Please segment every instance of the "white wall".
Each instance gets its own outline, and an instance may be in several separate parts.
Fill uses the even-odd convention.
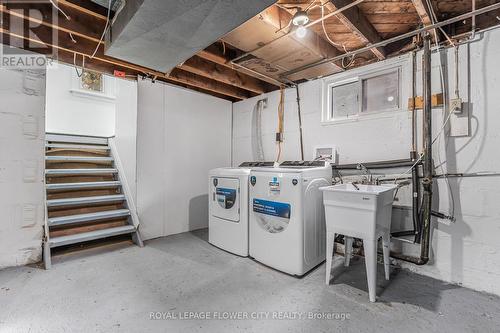
[[[114,141],[117,149],[118,157],[123,167],[126,179],[132,195],[134,203],[136,203],[136,150],[137,128],[137,82],[132,80],[116,79],[116,102],[115,125],[114,132],[115,136]]]
[[[115,85],[117,80],[113,76],[104,75],[104,85],[105,91],[102,96],[95,96],[83,93],[79,86],[78,78],[75,68],[61,63],[56,63],[47,69],[46,132],[82,135],[101,136],[106,137],[114,135],[115,125],[115,117],[116,89]]]
[[[0,269],[4,267],[22,265],[37,262],[41,259],[44,218],[44,153],[45,117],[44,113],[45,101],[45,70],[29,71],[24,71],[0,69],[0,136]]]
[[[432,255],[430,264],[422,267],[404,265],[420,273],[480,290],[500,294],[500,211],[500,177],[485,177],[451,178],[448,185],[443,178],[435,181],[435,209],[444,212],[452,211],[452,201],[457,221],[451,225],[439,220],[433,220]],[[500,29],[485,33],[482,40],[470,44],[470,60],[467,54],[467,46],[460,46],[460,92],[463,99],[471,102],[471,136],[441,139],[434,146],[434,158],[436,165],[444,161],[444,169],[437,168],[436,172],[500,172],[499,137],[500,113],[498,99],[500,88],[500,68],[497,63],[500,50]],[[390,116],[326,125],[321,125],[322,95],[322,80],[315,80],[300,85],[302,104],[305,158],[310,160],[314,146],[328,144],[336,146],[340,163],[353,163],[408,158],[411,140],[411,112],[401,112]],[[263,141],[266,160],[273,160],[276,156],[274,138],[276,129],[278,93],[275,92],[236,103],[233,107],[233,164],[237,165],[243,161],[256,159],[252,154],[252,110],[257,100],[268,97],[269,107],[263,111]],[[300,159],[295,90],[287,90],[285,100],[285,142],[283,159]],[[450,84],[447,91],[453,94],[453,49],[443,53],[444,77]],[[433,55],[432,83],[433,94],[441,91],[439,68],[440,53]],[[435,109],[433,122],[434,136],[438,133],[442,125],[444,114],[443,109]],[[403,105],[407,104],[411,81],[411,77],[403,81]],[[401,190],[399,204],[411,205],[409,191]],[[411,245],[403,245],[404,253],[418,254],[418,247]],[[420,57],[418,57],[417,92],[421,96],[420,76]],[[470,98],[468,91],[468,64],[470,64]],[[393,226],[402,222],[393,220]]]
[[[140,80],[138,86],[137,177],[137,207],[141,225],[141,234],[145,239],[149,239],[206,227],[208,226],[208,172],[211,168],[230,166],[231,142],[231,103],[221,99],[161,83]]]

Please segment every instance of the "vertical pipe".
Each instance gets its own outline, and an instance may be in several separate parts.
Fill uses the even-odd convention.
[[[412,171],[412,213],[413,231],[415,232],[414,239],[415,243],[420,243],[420,233],[421,231],[419,215],[420,189],[418,173],[418,165],[415,165]],[[412,98],[413,102],[412,119],[411,126],[412,124],[412,141],[411,148],[410,157],[413,161],[417,161],[417,112],[415,103],[416,87],[416,52],[412,51],[411,55],[412,67]]]
[[[425,262],[429,261],[430,232],[432,196],[432,178],[433,174],[432,159],[432,114],[431,79],[431,53],[430,49],[431,39],[428,33],[424,37],[423,70],[423,97],[424,101],[423,116],[423,132],[424,144],[423,148],[424,152],[423,171],[423,177],[422,181],[423,189],[423,214],[421,241],[421,260]]]
[[[410,156],[412,160],[416,160],[417,156],[417,115],[415,102],[416,88],[416,52],[412,51],[411,55],[412,63],[412,99],[413,103],[412,118],[412,137],[411,156]]]
[[[303,143],[302,124],[301,113],[300,102],[299,87],[297,83],[295,86],[296,90],[297,102],[298,118],[299,126],[300,144],[301,158],[302,162],[304,159],[304,148]]]

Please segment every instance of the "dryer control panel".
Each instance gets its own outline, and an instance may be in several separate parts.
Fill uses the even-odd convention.
[[[295,167],[293,168],[302,167],[309,167],[307,168],[316,167],[323,167],[326,165],[326,161],[321,161],[317,160],[319,161],[285,161],[280,164],[280,167]]]

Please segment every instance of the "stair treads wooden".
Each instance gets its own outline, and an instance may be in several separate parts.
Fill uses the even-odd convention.
[[[101,221],[73,226],[69,226],[58,228],[51,228],[50,232],[49,234],[51,238],[56,237],[71,235],[98,230],[100,230],[127,225],[127,220],[122,218],[122,219],[106,221]]]
[[[101,189],[81,190],[59,191],[54,192],[52,191],[47,192],[47,199],[49,200],[53,199],[74,198],[81,197],[100,196],[120,194],[119,188],[111,189]]]
[[[46,169],[84,169],[88,168],[92,169],[97,168],[110,168],[112,164],[112,162],[105,161],[99,162],[64,162],[46,161]]]
[[[102,157],[109,156],[109,151],[107,150],[98,150],[76,149],[49,149],[51,150],[46,150],[46,156],[75,156],[98,157]]]
[[[59,176],[55,177],[49,176],[46,177],[46,183],[48,184],[59,183],[65,183],[88,182],[111,181],[115,180],[115,177],[112,175],[72,175],[68,176]]]
[[[124,203],[114,203],[116,204],[111,204],[95,206],[89,206],[81,207],[83,206],[61,209],[57,209],[53,208],[48,211],[48,216],[49,218],[53,217],[57,217],[77,214],[81,214],[111,210],[121,209],[125,208]]]

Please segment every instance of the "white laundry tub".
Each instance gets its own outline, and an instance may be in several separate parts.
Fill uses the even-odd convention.
[[[320,188],[323,193],[323,198],[325,209],[326,228],[336,231],[334,233],[344,234],[358,238],[368,238],[376,239],[381,236],[384,232],[389,232],[391,223],[392,207],[396,185],[356,185],[357,187],[349,183],[330,186]]]
[[[362,238],[363,242],[370,302],[376,302],[376,281],[377,245],[378,239],[382,236],[385,277],[389,281],[390,269],[389,265],[390,247],[390,230],[392,210],[392,206],[396,185],[364,185],[342,184],[322,188],[325,211],[327,239],[326,260],[326,284],[329,284],[333,258],[334,240],[336,234],[343,234],[345,238],[346,253],[345,260],[345,266],[349,265],[353,237]]]

